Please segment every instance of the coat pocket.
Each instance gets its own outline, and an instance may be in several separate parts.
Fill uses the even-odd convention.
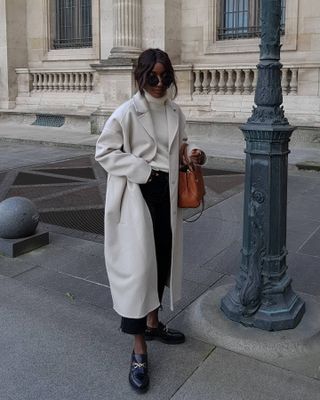
[[[106,222],[111,221],[115,223],[121,223],[122,207],[123,199],[125,194],[127,182],[127,177],[120,177],[112,175],[109,175],[107,183],[106,199],[105,210],[105,218]]]

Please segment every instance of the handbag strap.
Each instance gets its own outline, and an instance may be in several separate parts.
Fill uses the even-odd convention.
[[[202,216],[204,209],[204,199],[203,197],[201,203],[202,205],[201,209],[196,215],[195,213],[196,217],[196,218],[192,219],[188,218],[190,219],[183,219],[184,222],[191,223],[196,221]]]
[[[188,155],[188,144],[183,142],[180,148],[179,157],[180,166],[186,166],[191,170],[193,171],[194,170],[194,166],[193,162],[190,161]]]

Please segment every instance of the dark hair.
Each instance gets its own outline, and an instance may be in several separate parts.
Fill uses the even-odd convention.
[[[174,97],[176,97],[178,92],[174,71],[171,61],[167,53],[157,48],[151,48],[142,52],[139,57],[134,72],[135,79],[137,83],[140,93],[143,94],[143,90],[146,85],[148,75],[150,74],[154,67],[155,63],[161,63],[164,67],[167,73],[171,79],[173,85],[175,89],[174,93]]]

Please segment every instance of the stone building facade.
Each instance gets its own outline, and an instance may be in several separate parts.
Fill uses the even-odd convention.
[[[182,106],[190,126],[196,126],[198,131],[206,135],[211,133],[212,124],[238,124],[246,120],[252,107],[257,76],[256,67],[259,57],[259,0],[9,0],[0,0],[0,107],[2,116],[15,115],[34,116],[41,113],[66,116],[71,119],[91,122],[91,132],[95,133],[99,131],[105,118],[121,103],[134,93],[135,87],[132,73],[134,61],[141,50],[150,47],[160,47],[168,52],[175,66],[179,92],[177,102]],[[282,39],[282,84],[286,114],[292,123],[308,130],[308,136],[320,131],[320,4],[318,0],[283,0]]]

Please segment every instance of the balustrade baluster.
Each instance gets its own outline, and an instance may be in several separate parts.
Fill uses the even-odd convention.
[[[85,85],[85,79],[84,74],[82,71],[80,74],[80,90],[83,91],[84,91]]]
[[[220,69],[218,70],[219,74],[219,78],[218,87],[219,89],[218,94],[220,95],[224,95],[225,93],[225,84],[226,86],[225,79],[225,71],[224,69]]]
[[[249,95],[251,92],[252,84],[251,86],[250,75],[250,69],[245,69],[244,72],[245,75],[243,85],[243,94],[245,95]]]
[[[205,94],[208,94],[210,90],[209,72],[208,70],[203,70],[203,83],[202,81],[203,92],[201,93]]]
[[[48,75],[47,85],[48,87],[48,91],[51,92],[52,90],[52,74],[50,73],[46,74]]]
[[[252,89],[252,93],[255,93],[257,84],[258,76],[258,70],[256,69],[254,69],[252,70],[253,74]]]
[[[217,71],[215,69],[211,69],[210,71],[211,75],[210,89],[210,93],[215,94],[216,94],[218,90],[218,86]]]
[[[201,72],[200,70],[196,70],[195,72],[194,70],[195,75],[194,88],[194,94],[200,94],[201,92],[201,87],[202,89],[201,85],[200,72]]]
[[[63,88],[63,75],[62,73],[58,73],[57,76],[57,92],[61,91]]]
[[[297,95],[298,83],[298,68],[292,68],[291,71],[292,75],[291,76],[290,86],[289,95]]]
[[[85,89],[86,91],[90,91],[91,89],[91,78],[90,74],[91,76],[90,72],[86,72],[85,75]]]
[[[90,73],[90,90],[91,92],[94,88],[94,75],[91,71]]]
[[[64,91],[69,91],[69,73],[64,73]]]
[[[65,77],[64,73],[61,73],[60,78],[60,86],[59,91],[64,91],[65,87]]]
[[[38,80],[37,91],[40,91],[38,92],[42,91],[43,87],[43,75],[44,74],[40,73],[38,75]]]
[[[57,73],[53,73],[53,91],[57,91],[58,89],[58,75]]]
[[[42,89],[44,92],[48,90],[48,77],[47,73],[43,73],[43,89]]]
[[[34,93],[37,89],[37,75],[36,73],[32,73],[33,80],[32,85],[32,86]]]
[[[80,77],[78,72],[76,72],[75,75],[75,84],[74,82],[75,91],[79,91],[80,89]]]
[[[226,94],[233,94],[234,89],[234,85],[233,70],[229,69],[227,71],[227,77],[226,90]]]
[[[281,75],[281,85],[283,94],[286,95],[288,94],[288,88],[289,84],[288,79],[288,69],[286,68],[282,68]]]
[[[67,75],[69,75],[69,81],[68,86],[70,91],[73,92],[74,90],[74,74],[75,73],[71,72]]]
[[[57,89],[58,91],[63,90],[63,75],[62,73],[58,73],[58,86],[57,84],[58,88]]]
[[[242,71],[239,69],[238,69],[234,72],[236,72],[235,89],[234,94],[241,94],[242,88]]]

